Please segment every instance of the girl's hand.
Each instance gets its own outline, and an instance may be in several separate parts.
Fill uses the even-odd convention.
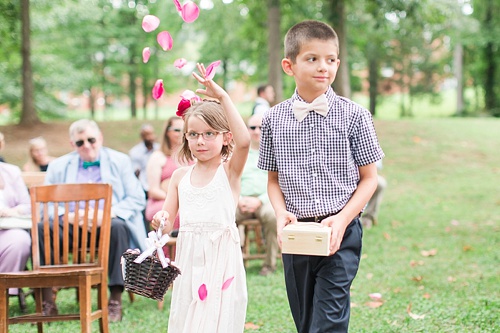
[[[197,66],[200,75],[193,72],[193,75],[197,80],[200,84],[204,85],[206,89],[197,89],[196,92],[204,95],[208,97],[216,98],[220,100],[224,97],[227,96],[227,92],[225,90],[212,80],[205,80],[206,70],[203,64],[198,63]]]
[[[151,224],[152,229],[157,230],[160,226],[162,220],[163,218],[166,222],[168,220],[169,216],[168,212],[166,211],[160,210],[162,211],[158,211],[153,217],[153,221],[152,219]]]

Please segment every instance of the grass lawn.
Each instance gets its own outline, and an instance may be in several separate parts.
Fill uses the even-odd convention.
[[[364,232],[363,256],[358,274],[352,288],[351,332],[433,332],[500,332],[500,326],[500,181],[500,119],[447,118],[443,119],[376,120],[376,128],[386,155],[382,172],[388,183],[377,226]],[[284,287],[282,266],[270,277],[258,276],[261,262],[253,261],[247,270],[249,300],[246,332],[295,332],[288,306]],[[131,304],[124,294],[124,322],[109,325],[111,332],[166,332],[170,297],[169,291],[165,299],[165,308],[160,312],[155,301],[139,297]],[[107,145],[123,150],[137,140],[137,124],[116,123],[101,123]],[[74,291],[61,291],[57,300],[61,312],[76,308]],[[78,332],[79,326],[74,322],[46,325],[46,332]],[[28,325],[12,325],[10,332],[35,332],[37,327]],[[17,299],[10,298],[11,312],[18,312]],[[369,298],[371,293],[381,293],[381,301]],[[33,309],[33,299],[29,298],[29,306]]]

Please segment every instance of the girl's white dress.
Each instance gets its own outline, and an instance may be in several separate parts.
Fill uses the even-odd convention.
[[[247,298],[246,277],[243,263],[238,230],[235,223],[235,214],[236,206],[225,170],[221,163],[210,183],[204,187],[198,188],[191,185],[191,175],[194,165],[188,171],[178,185],[180,226],[177,242],[177,248],[175,264],[182,272],[174,282],[168,328],[169,333],[239,333],[244,331]]]

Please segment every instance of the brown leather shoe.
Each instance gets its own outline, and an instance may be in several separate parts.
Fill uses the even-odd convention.
[[[55,302],[49,301],[43,301],[42,304],[42,315],[45,316],[54,316],[58,315],[58,310],[56,305]]]
[[[108,306],[108,318],[109,322],[118,322],[122,320],[122,307],[120,302],[115,300],[110,300]]]

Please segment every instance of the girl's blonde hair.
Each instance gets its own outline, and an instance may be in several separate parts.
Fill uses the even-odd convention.
[[[197,117],[207,124],[209,127],[218,132],[230,132],[230,127],[221,104],[212,100],[204,100],[201,102],[196,103],[186,110],[184,117],[184,128],[183,132],[186,133],[188,129],[188,125],[190,117]],[[183,135],[181,148],[179,152],[179,159],[188,163],[194,160],[192,152],[190,151],[188,142],[184,135]],[[231,155],[234,148],[234,142],[232,139],[227,145],[223,145],[221,152],[222,161],[227,161]]]

